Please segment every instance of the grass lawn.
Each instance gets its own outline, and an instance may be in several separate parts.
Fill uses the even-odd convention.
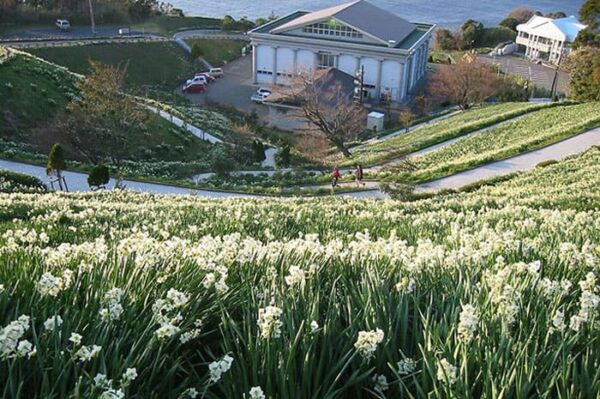
[[[202,56],[212,65],[216,67],[220,66],[241,56],[241,49],[248,44],[242,40],[220,39],[195,39],[186,41],[191,46],[200,45],[202,49]]]
[[[138,30],[143,30],[147,32],[151,32],[162,35],[169,36],[178,31],[188,29],[203,29],[220,28],[221,24],[221,20],[216,18],[198,17],[185,17],[163,16],[156,16],[150,18],[144,22],[133,24],[131,29]]]
[[[83,74],[87,73],[89,69],[89,60],[99,61],[106,64],[127,66],[128,70],[125,84],[129,90],[160,87],[170,91],[175,84],[184,79],[195,70],[193,64],[183,51],[175,44],[168,42],[153,42],[151,43],[130,43],[87,45],[67,47],[30,49],[29,52],[47,60],[66,67],[72,71]]]

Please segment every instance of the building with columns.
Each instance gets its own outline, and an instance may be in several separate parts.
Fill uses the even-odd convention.
[[[364,68],[363,86],[373,100],[387,94],[396,102],[403,101],[414,87],[425,76],[429,48],[434,25],[409,22],[364,0],[358,0],[314,12],[298,11],[256,28],[249,32],[253,49],[253,81],[257,84],[269,85],[286,84],[295,72],[325,68],[335,68],[354,76]]]
[[[517,26],[518,36],[517,34],[516,42],[522,52],[530,59],[538,59],[556,64],[560,61],[561,55],[565,55],[569,53],[570,49],[570,45],[575,39],[580,31],[587,27],[579,21],[573,16],[557,19],[553,19],[545,17],[534,15],[528,22]]]

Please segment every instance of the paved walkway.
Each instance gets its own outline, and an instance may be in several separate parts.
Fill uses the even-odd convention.
[[[125,189],[133,191],[167,195],[194,195],[202,197],[217,198],[236,198],[265,197],[260,195],[215,191],[200,189],[195,189],[163,184],[149,183],[128,180],[124,180]],[[47,175],[44,167],[17,162],[12,161],[0,160],[0,169],[6,169],[15,172],[27,174],[38,178],[43,182],[50,186],[50,181]],[[79,192],[90,191],[87,181],[88,174],[78,172],[64,171],[63,174],[66,180],[68,188],[70,192]],[[335,194],[341,196],[359,198],[389,198],[386,194],[382,193],[378,190],[365,191]],[[114,188],[115,183],[115,179],[111,178],[107,188]]]
[[[524,171],[532,169],[541,162],[552,160],[559,160],[565,157],[583,152],[595,145],[600,145],[600,127],[548,146],[543,148],[500,161],[495,162],[462,172],[443,178],[418,185],[414,192],[434,192],[443,189],[457,189],[481,180],[503,175],[515,172]]]
[[[199,128],[190,124],[175,116],[167,112],[151,106],[144,105],[149,109],[163,118],[167,120],[180,127],[182,127],[195,136],[202,140],[207,141],[211,143],[222,143],[222,140]]]

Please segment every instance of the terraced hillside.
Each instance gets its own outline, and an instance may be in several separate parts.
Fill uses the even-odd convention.
[[[600,126],[600,102],[578,104],[556,107],[536,111],[516,120],[505,123],[475,135],[411,159],[414,164],[415,170],[410,172],[401,172],[393,177],[418,182],[430,180],[449,175],[474,167],[513,156],[543,147],[594,128]]]
[[[433,145],[470,133],[542,108],[555,106],[552,104],[517,103],[505,103],[497,105],[469,110],[444,119],[440,121],[398,136],[388,140],[362,146],[352,150],[352,159],[342,159],[339,154],[329,159],[330,162],[338,163],[345,166],[351,166],[357,163],[364,165],[381,164]]]
[[[0,194],[0,391],[5,398],[87,397],[172,398],[238,398],[527,397],[588,398],[600,394],[600,307],[599,265],[600,261],[600,151],[595,150],[476,191],[411,202],[350,200],[341,198],[276,200],[270,199],[210,200],[191,197],[165,197],[119,192],[88,194]]]
[[[78,82],[82,77],[64,68],[21,51],[10,50],[0,64],[0,139],[2,143],[0,154],[2,158],[21,159],[37,162],[45,162],[45,155],[54,143],[59,142],[66,146],[69,158],[79,161],[85,161],[69,145],[69,139],[56,123],[64,118],[67,104],[79,97]],[[132,173],[140,175],[175,174],[183,172],[191,174],[207,170],[209,165],[210,154],[214,146],[197,138],[186,131],[149,112],[145,124],[133,125],[128,133],[127,156]]]

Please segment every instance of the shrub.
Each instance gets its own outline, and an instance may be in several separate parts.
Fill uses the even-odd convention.
[[[92,190],[103,188],[107,185],[110,179],[109,170],[107,166],[103,165],[96,165],[90,172],[87,180],[88,184]]]
[[[284,168],[289,167],[291,164],[291,154],[290,147],[286,145],[286,146],[282,147],[275,155],[275,160],[277,167]]]
[[[225,176],[235,169],[235,163],[227,153],[223,147],[219,147],[212,152],[211,161],[212,171],[221,176]]]
[[[6,170],[0,169],[0,193],[10,193],[23,192],[27,193],[36,192],[43,192],[47,191],[47,188],[43,182],[36,177]]]

